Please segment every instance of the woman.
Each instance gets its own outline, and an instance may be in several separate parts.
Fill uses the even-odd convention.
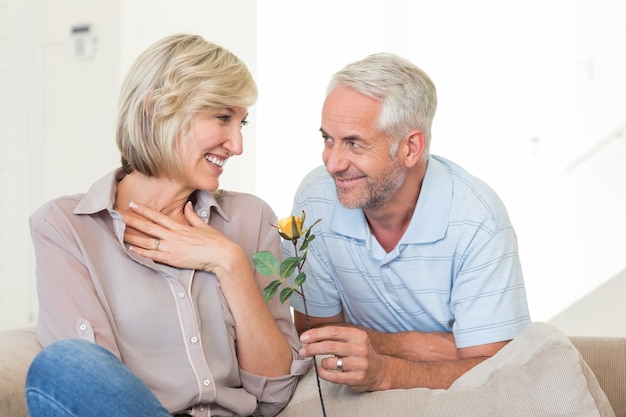
[[[30,416],[167,416],[174,414],[200,416],[275,415],[287,404],[298,378],[310,364],[297,356],[299,345],[288,307],[277,302],[265,303],[261,291],[271,279],[254,272],[250,255],[263,249],[281,255],[281,239],[271,224],[277,221],[270,207],[254,196],[216,190],[227,159],[242,152],[242,126],[246,124],[247,108],[256,101],[257,88],[246,66],[232,53],[197,36],[179,35],[164,38],[146,50],[133,65],[122,88],[117,136],[123,166],[96,182],[86,194],[52,200],[31,216],[31,227],[37,262],[37,281],[40,306],[38,333],[43,350],[30,367],[26,390]]]

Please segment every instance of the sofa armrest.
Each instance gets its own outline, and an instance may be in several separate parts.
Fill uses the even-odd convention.
[[[25,405],[24,394],[25,380],[29,365],[34,357],[41,349],[34,327],[21,329],[0,331],[0,417],[26,417],[27,413]]]
[[[571,336],[570,339],[591,369],[610,402],[615,412],[617,417],[626,417],[626,338],[616,337],[605,337]]]

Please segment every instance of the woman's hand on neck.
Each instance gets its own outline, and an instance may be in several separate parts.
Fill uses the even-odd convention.
[[[175,180],[164,177],[149,177],[143,174],[136,172],[129,173],[118,183],[115,200],[115,209],[122,212],[128,211],[130,202],[139,203],[158,211],[181,223],[187,223],[185,218],[183,209],[190,196],[195,190],[188,187]]]

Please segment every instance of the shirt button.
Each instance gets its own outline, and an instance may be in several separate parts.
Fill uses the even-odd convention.
[[[210,380],[206,379],[203,381],[203,385],[208,387],[210,384],[211,383]]]
[[[79,328],[81,331],[85,331],[87,328],[88,327],[84,324],[81,324],[79,327]]]
[[[207,217],[208,213],[208,211],[206,209],[202,209],[201,211],[200,209],[199,216],[204,218]]]
[[[198,338],[194,336],[190,338],[191,343],[195,343],[194,344],[198,342]]]
[[[198,407],[199,411],[204,411],[205,409],[205,407],[204,406],[200,406]]]
[[[185,293],[183,292],[179,292],[178,295],[178,297],[182,299],[183,298],[185,298]]]

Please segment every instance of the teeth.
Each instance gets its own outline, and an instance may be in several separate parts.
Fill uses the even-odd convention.
[[[211,163],[220,167],[223,167],[225,163],[225,161],[226,160],[215,157],[216,156],[205,155],[205,159]]]

